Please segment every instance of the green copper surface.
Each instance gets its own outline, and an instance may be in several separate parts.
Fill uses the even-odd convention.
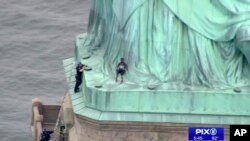
[[[85,72],[83,79],[82,91],[79,93],[73,93],[74,83],[74,73],[74,59],[72,58],[64,60],[64,65],[65,73],[69,87],[69,92],[71,97],[74,113],[80,117],[82,116],[102,121],[118,121],[163,122],[186,123],[217,124],[249,124],[250,119],[249,108],[248,104],[250,97],[249,93],[250,87],[242,88],[242,93],[235,93],[232,89],[220,90],[216,92],[209,90],[203,91],[195,89],[192,91],[188,91],[184,89],[180,90],[176,90],[175,88],[165,88],[161,86],[154,90],[149,90],[143,85],[140,86],[126,82],[125,84],[121,85],[116,84],[114,81],[102,75],[95,72],[97,66],[98,58],[92,57],[84,62],[89,65],[92,63],[93,71]],[[94,87],[95,83],[100,83],[104,84],[102,88],[98,89]]]
[[[249,124],[250,114],[250,74],[250,2],[239,0],[157,0],[92,0],[89,21],[88,32],[77,36],[75,47],[75,59],[64,60],[65,72],[70,90],[74,111],[77,115],[84,116],[98,120],[133,121],[162,122],[197,123],[236,124]],[[71,89],[74,77],[74,65],[66,66],[74,61],[80,61],[92,67],[92,71],[86,71],[83,77],[82,92],[74,94]],[[125,84],[119,85],[114,82],[116,72],[115,67],[121,58],[125,58],[129,71],[125,74]],[[156,90],[148,90],[148,86],[156,86]],[[98,90],[95,85],[103,85]]]
[[[102,50],[105,52],[102,57],[104,61],[99,63],[102,68],[102,72],[114,78],[115,74],[114,67],[123,56],[129,67],[129,71],[126,76],[126,79],[137,83],[177,83],[180,85],[186,85],[202,87],[219,88],[223,88],[235,86],[244,86],[249,85],[250,81],[249,75],[250,71],[250,49],[249,45],[250,33],[250,19],[249,8],[250,2],[235,0],[221,1],[199,0],[185,0],[184,2],[179,0],[130,0],[105,0],[101,1],[97,0],[93,0],[89,22],[89,29],[86,37],[80,50],[89,50],[91,54],[98,50]]]

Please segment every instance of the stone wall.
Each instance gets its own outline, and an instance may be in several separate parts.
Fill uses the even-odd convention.
[[[188,141],[188,127],[224,127],[225,137],[224,141],[229,141],[229,126],[209,125],[196,125],[165,123],[150,123],[128,122],[104,122],[96,121],[80,116],[75,116],[75,122],[74,126],[70,130],[70,141]]]

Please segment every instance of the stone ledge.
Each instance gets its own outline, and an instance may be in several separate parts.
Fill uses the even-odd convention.
[[[188,138],[188,127],[224,127],[224,131],[225,135],[224,137],[224,141],[229,141],[229,126],[212,125],[200,124],[183,124],[161,123],[156,123],[134,122],[113,122],[97,121],[84,117],[75,116],[75,123],[74,127],[70,131],[71,136],[73,136],[78,139],[84,139],[87,141],[186,141]],[[73,140],[76,141],[81,141],[79,140]]]
[[[80,124],[83,124],[87,126],[91,126],[93,128],[97,130],[104,131],[118,130],[121,131],[127,130],[135,132],[139,131],[156,132],[167,132],[165,131],[172,132],[179,132],[186,133],[189,127],[223,127],[225,130],[225,132],[228,136],[229,134],[229,125],[208,124],[186,124],[174,123],[170,123],[164,122],[166,123],[148,122],[124,122],[104,121],[99,121],[95,120],[82,116],[76,115],[77,119]]]

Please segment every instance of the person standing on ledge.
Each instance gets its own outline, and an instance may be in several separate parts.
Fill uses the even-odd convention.
[[[126,72],[128,70],[128,66],[127,65],[124,61],[124,58],[121,58],[119,63],[118,64],[116,68],[116,82],[118,82],[119,73],[121,75],[121,79],[120,83],[123,83],[123,76]]]
[[[85,65],[80,62],[79,62],[76,67],[76,77],[75,75],[76,81],[74,91],[75,93],[80,91],[79,86],[81,85],[82,81],[82,75],[84,68]]]

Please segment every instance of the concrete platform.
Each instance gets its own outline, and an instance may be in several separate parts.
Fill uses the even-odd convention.
[[[63,138],[64,135],[62,133],[58,133],[60,132],[58,128],[56,125],[57,120],[61,106],[59,105],[43,105],[41,101],[37,98],[36,98],[32,100],[32,112],[31,121],[30,125],[33,139],[35,141],[40,141],[40,137],[42,129],[43,128],[48,129],[46,130],[54,131],[54,134],[53,132],[52,137],[53,141],[58,141]]]

